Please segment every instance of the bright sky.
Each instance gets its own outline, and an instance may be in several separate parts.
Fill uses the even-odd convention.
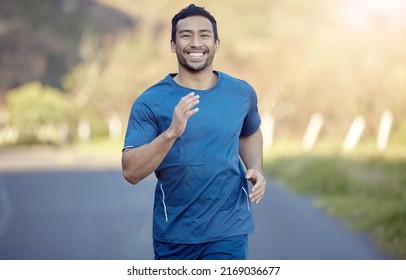
[[[348,23],[354,27],[359,28],[367,28],[373,20],[378,17],[382,19],[387,23],[395,24],[399,24],[401,23],[406,24],[405,18],[406,12],[406,0],[348,0],[344,5],[344,15]]]

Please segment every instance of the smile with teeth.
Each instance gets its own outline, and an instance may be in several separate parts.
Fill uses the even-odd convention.
[[[192,52],[188,54],[192,57],[193,57],[200,58],[198,57],[203,57],[203,53],[201,52]]]
[[[193,50],[195,51],[188,51],[187,54],[190,60],[194,62],[200,62],[203,57],[204,57],[206,52],[204,51],[199,51]]]

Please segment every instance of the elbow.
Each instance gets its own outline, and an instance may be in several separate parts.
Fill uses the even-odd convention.
[[[141,181],[141,178],[140,178],[133,173],[134,172],[129,172],[128,170],[124,169],[123,170],[123,176],[127,182],[133,185],[135,185]]]
[[[136,185],[148,175],[147,171],[145,170],[144,163],[139,162],[136,158],[129,156],[130,154],[128,150],[123,153],[122,160],[122,173],[125,180],[129,183],[133,185]]]
[[[122,173],[125,180],[129,183],[133,185],[135,185],[140,182],[142,178],[138,178],[140,177],[136,171],[138,170],[137,168],[132,165],[130,160],[128,156],[130,149],[127,149],[123,151],[121,165],[122,163]]]

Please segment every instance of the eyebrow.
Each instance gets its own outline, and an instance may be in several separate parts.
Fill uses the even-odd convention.
[[[183,30],[179,30],[178,33],[191,33],[194,31],[187,29],[181,29]],[[212,30],[208,29],[202,29],[197,32],[203,33],[207,32],[209,33],[213,33]]]

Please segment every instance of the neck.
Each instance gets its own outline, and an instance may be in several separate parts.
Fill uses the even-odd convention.
[[[190,72],[183,69],[179,69],[179,73],[173,78],[175,82],[182,86],[193,89],[202,90],[206,90],[212,88],[216,83],[218,78],[216,74],[214,73],[212,68],[208,67],[208,68],[196,73]]]

